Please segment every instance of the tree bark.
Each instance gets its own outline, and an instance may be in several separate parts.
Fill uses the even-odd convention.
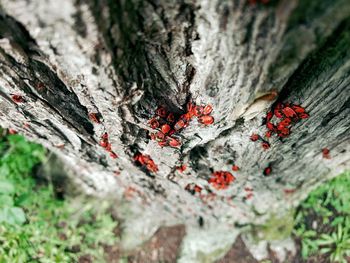
[[[223,254],[242,226],[264,224],[273,214],[282,218],[312,190],[324,181],[339,174],[350,166],[350,108],[350,6],[347,0],[302,1],[290,0],[272,0],[267,4],[248,1],[192,0],[171,1],[151,0],[46,0],[1,0],[0,33],[0,120],[3,127],[12,128],[53,151],[71,171],[68,182],[87,194],[117,200],[119,216],[125,219],[125,246],[130,247],[150,236],[160,225],[186,224],[188,239],[184,241],[182,257],[191,257],[194,242],[206,238],[196,249],[204,253],[221,250],[212,259]],[[203,127],[195,121],[181,132],[182,147],[178,149],[160,146],[148,138],[147,131],[151,131],[147,124],[159,104],[172,111],[183,114],[190,99],[199,104],[213,104],[214,125]],[[291,135],[283,140],[273,137],[269,140],[272,147],[264,152],[259,143],[250,142],[251,133],[265,134],[266,128],[262,123],[266,113],[276,101],[295,103],[304,106],[310,117],[293,126]],[[240,167],[234,183],[226,190],[216,191],[207,181],[213,171],[221,170],[230,171],[233,163]],[[150,155],[160,170],[152,175],[134,164],[133,156],[136,151]],[[205,201],[196,194],[192,195],[184,189],[188,183],[196,183],[216,195],[210,200]],[[113,160],[99,144],[100,138],[107,131],[113,150],[120,157]],[[11,98],[12,93],[21,95],[25,101],[17,104]],[[90,112],[100,116],[101,123],[95,123],[89,119]],[[322,147],[330,150],[331,159],[322,158]],[[269,165],[273,168],[270,176],[263,176],[263,169]],[[175,168],[183,163],[189,167],[182,174]],[[253,198],[246,198],[246,187],[253,188]]]

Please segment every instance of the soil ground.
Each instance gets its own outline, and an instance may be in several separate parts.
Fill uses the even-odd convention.
[[[105,247],[106,257],[108,263],[118,263],[121,257],[126,258],[129,263],[175,263],[180,252],[182,240],[185,234],[185,228],[182,224],[177,226],[167,227],[160,228],[153,236],[150,240],[137,250],[126,253],[120,250],[119,246],[111,246]],[[240,236],[239,236],[231,248],[226,254],[225,256],[215,262],[216,263],[260,263],[251,254],[246,247]],[[328,263],[326,259],[319,257],[311,258],[306,261],[301,258],[300,247],[300,242],[296,239],[297,247],[297,254],[294,256],[290,256],[286,261],[286,263]],[[272,263],[280,263],[271,252],[268,259]],[[78,263],[89,263],[89,261],[82,261]]]

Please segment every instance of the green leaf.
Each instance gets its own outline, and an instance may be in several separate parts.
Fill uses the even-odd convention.
[[[12,207],[14,203],[14,202],[12,197],[8,195],[4,195],[0,194],[0,207],[6,207],[4,206],[11,207]]]
[[[331,249],[327,247],[328,248],[323,248],[319,250],[320,254],[325,254],[330,252],[331,250]]]
[[[1,180],[0,183],[0,194],[10,194],[14,193],[15,190],[13,184],[11,182],[3,180]]]
[[[28,193],[24,193],[26,194],[23,194],[16,198],[15,202],[16,206],[23,206],[28,205],[31,201],[31,195]]]
[[[19,225],[23,224],[26,220],[25,214],[22,208],[16,207],[5,207],[1,209],[0,210],[0,222],[5,222],[9,224],[15,225]]]

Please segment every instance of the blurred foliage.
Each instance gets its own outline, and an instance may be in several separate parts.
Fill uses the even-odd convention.
[[[302,246],[302,257],[307,258],[313,256],[322,255],[327,257],[330,262],[336,262],[347,263],[346,257],[350,255],[350,173],[349,171],[322,185],[311,193],[305,201],[301,204],[296,216],[296,225],[294,229],[294,234],[300,238]]]
[[[106,211],[109,206],[91,202],[72,200],[60,200],[55,198],[53,188],[51,184],[39,185],[31,175],[33,168],[45,160],[46,151],[39,145],[28,142],[22,137],[18,135],[0,136],[0,263],[47,262],[77,262],[80,256],[89,255],[94,258],[94,262],[104,262],[103,255],[103,245],[116,243],[116,238],[113,231],[117,224]]]

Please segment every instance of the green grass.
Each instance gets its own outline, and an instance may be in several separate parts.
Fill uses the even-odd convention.
[[[40,146],[29,142],[17,135],[0,136],[0,263],[47,262],[77,262],[80,256],[89,254],[96,262],[104,262],[102,244],[112,244],[117,241],[113,231],[117,224],[106,211],[107,205],[102,208],[100,203],[94,206],[94,202],[71,200],[67,201],[55,198],[53,188],[51,184],[39,185],[30,175],[34,167],[45,160],[46,151]],[[94,207],[99,207],[98,211]]]
[[[349,171],[324,184],[312,192],[306,200],[301,204],[296,217],[296,225],[294,229],[294,234],[300,238],[302,246],[302,255],[305,259],[314,256],[321,256],[326,258],[332,262],[337,262],[346,263],[346,257],[350,255],[350,173]]]

